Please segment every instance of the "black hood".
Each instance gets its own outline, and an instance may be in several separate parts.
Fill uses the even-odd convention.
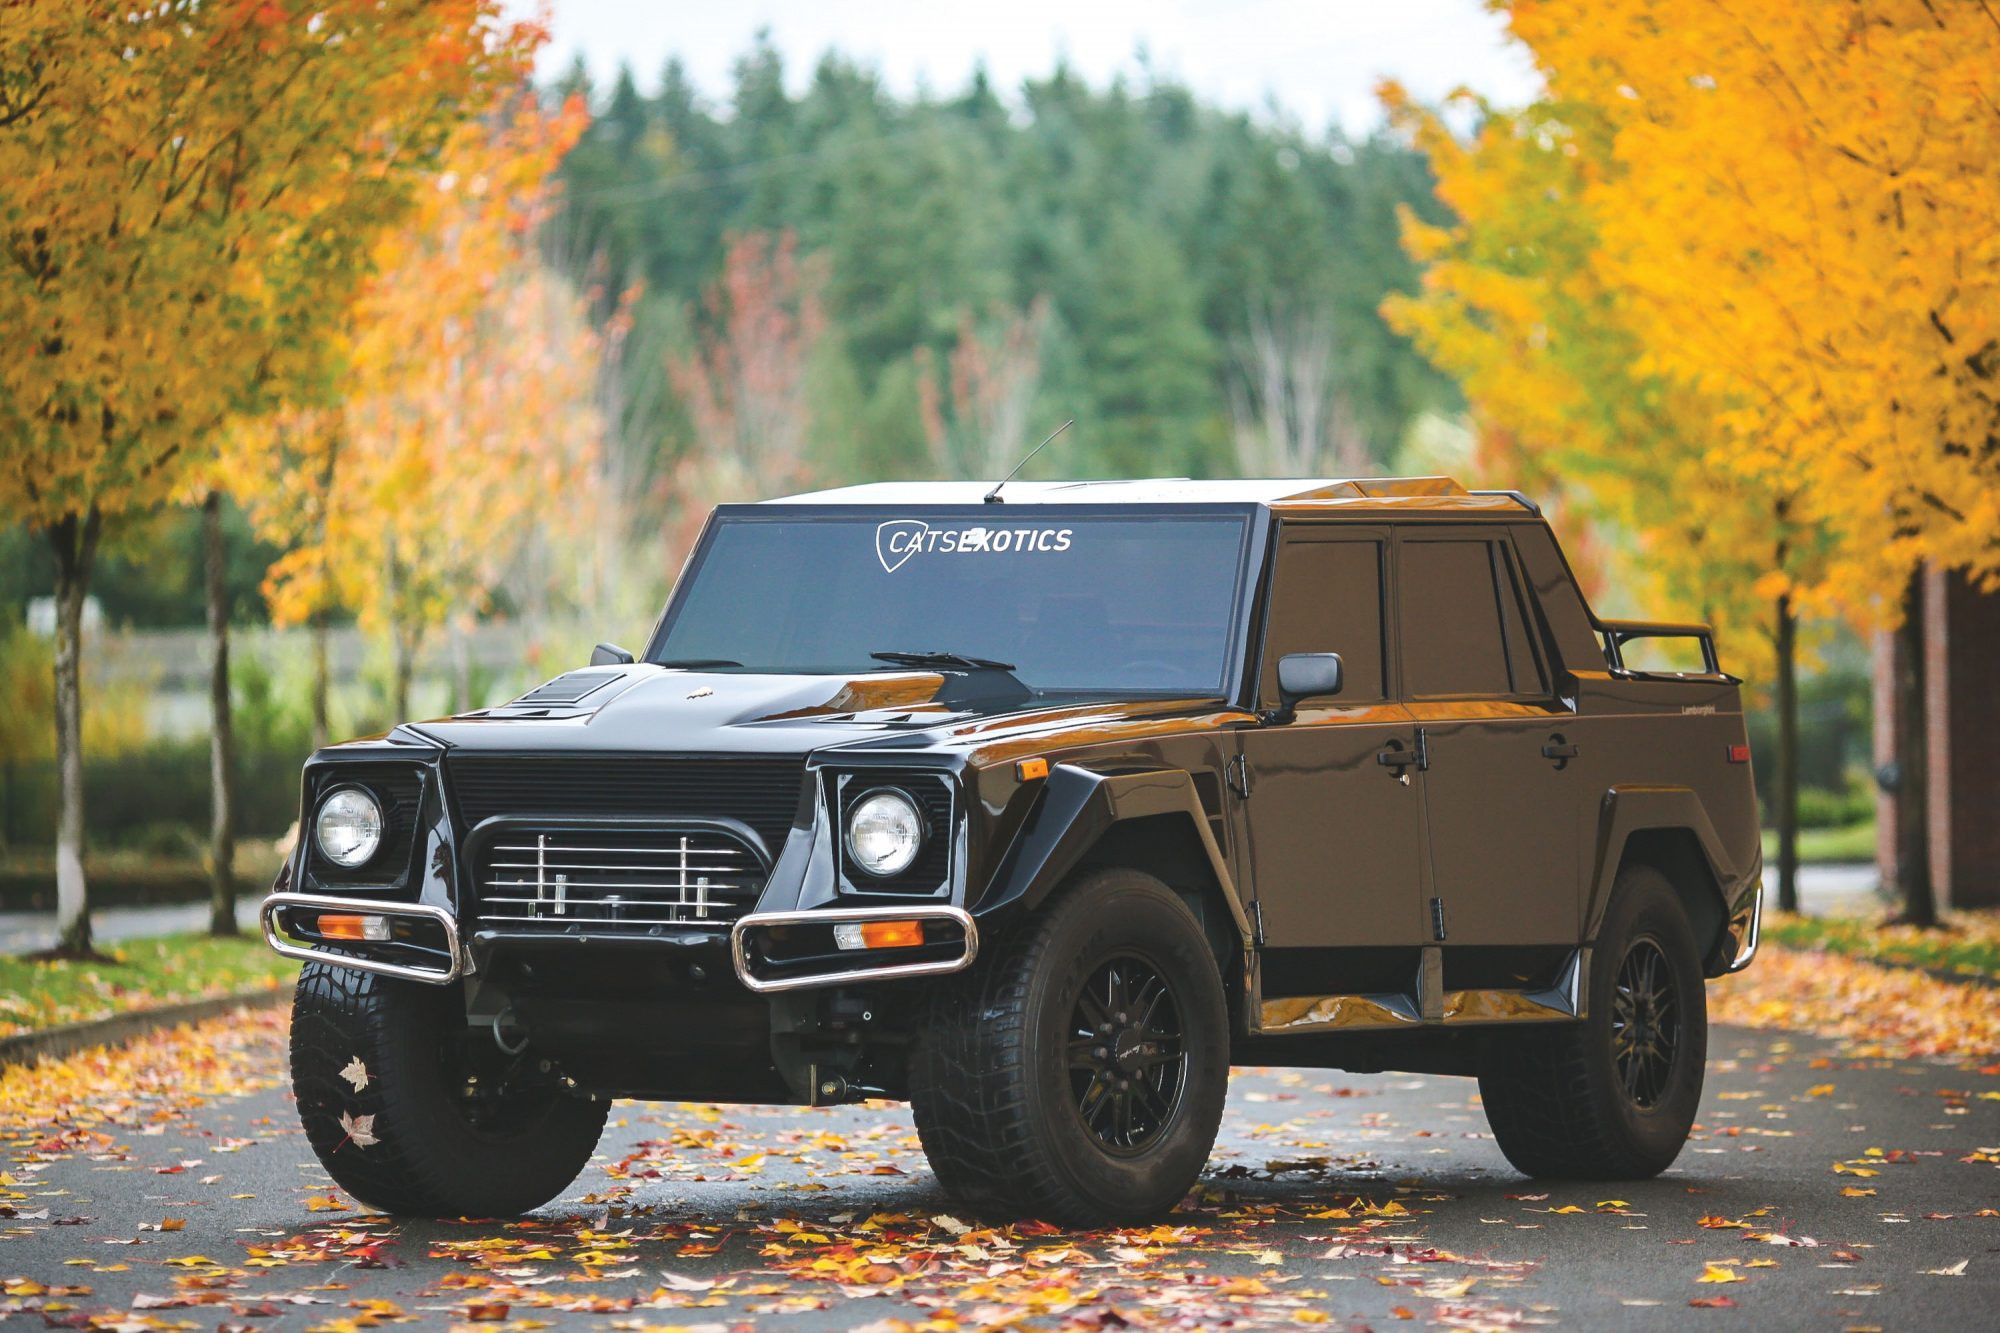
[[[886,738],[907,744],[912,733],[1030,711],[1027,692],[1004,673],[892,669],[858,674],[803,675],[687,670],[638,664],[580,669],[566,674],[506,705],[408,727],[447,748],[507,751],[745,753],[801,753],[829,746]]]

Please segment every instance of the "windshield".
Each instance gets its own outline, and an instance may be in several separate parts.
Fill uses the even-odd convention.
[[[1006,664],[1035,693],[1222,695],[1236,623],[1248,519],[1238,515],[1111,516],[1044,511],[1018,518],[952,515],[823,518],[727,516],[719,520],[681,588],[649,660],[673,663],[727,663],[749,672],[840,673],[908,669],[873,655],[943,653]]]

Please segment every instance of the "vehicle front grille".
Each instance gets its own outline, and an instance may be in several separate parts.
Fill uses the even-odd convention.
[[[499,926],[531,925],[538,929],[625,933],[672,925],[727,925],[751,910],[767,877],[761,857],[742,840],[721,828],[589,829],[511,825],[500,831],[475,857],[481,920]]]
[[[636,816],[668,823],[678,819],[723,818],[742,821],[764,841],[766,854],[775,860],[789,832],[800,801],[804,767],[803,758],[558,755],[458,753],[446,757],[446,781],[468,831],[493,816]]]

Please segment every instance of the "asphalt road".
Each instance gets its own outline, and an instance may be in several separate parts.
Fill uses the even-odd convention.
[[[1067,1233],[1032,1225],[989,1230],[957,1216],[922,1164],[905,1106],[820,1110],[619,1104],[599,1156],[566,1199],[525,1223],[398,1224],[344,1208],[301,1139],[283,1084],[283,1015],[271,1012],[0,1080],[0,1126],[13,1219],[0,1223],[0,1306],[31,1326],[97,1314],[205,1328],[301,1329],[412,1314],[428,1324],[642,1328],[974,1328],[1011,1321],[1033,1328],[1391,1326],[1404,1319],[1453,1327],[1994,1328],[2000,1305],[2000,1072],[1846,1058],[1817,1038],[1719,1029],[1699,1131],[1677,1164],[1655,1182],[1545,1186],[1513,1174],[1490,1141],[1469,1080],[1277,1070],[1238,1071],[1221,1140],[1197,1198],[1153,1232]]]

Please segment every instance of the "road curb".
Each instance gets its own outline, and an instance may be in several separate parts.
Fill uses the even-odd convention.
[[[144,1008],[103,1018],[17,1034],[0,1040],[0,1066],[36,1063],[43,1059],[64,1057],[94,1047],[120,1045],[158,1029],[209,1019],[240,1009],[270,1007],[290,999],[290,987],[274,987],[171,1005]]]

